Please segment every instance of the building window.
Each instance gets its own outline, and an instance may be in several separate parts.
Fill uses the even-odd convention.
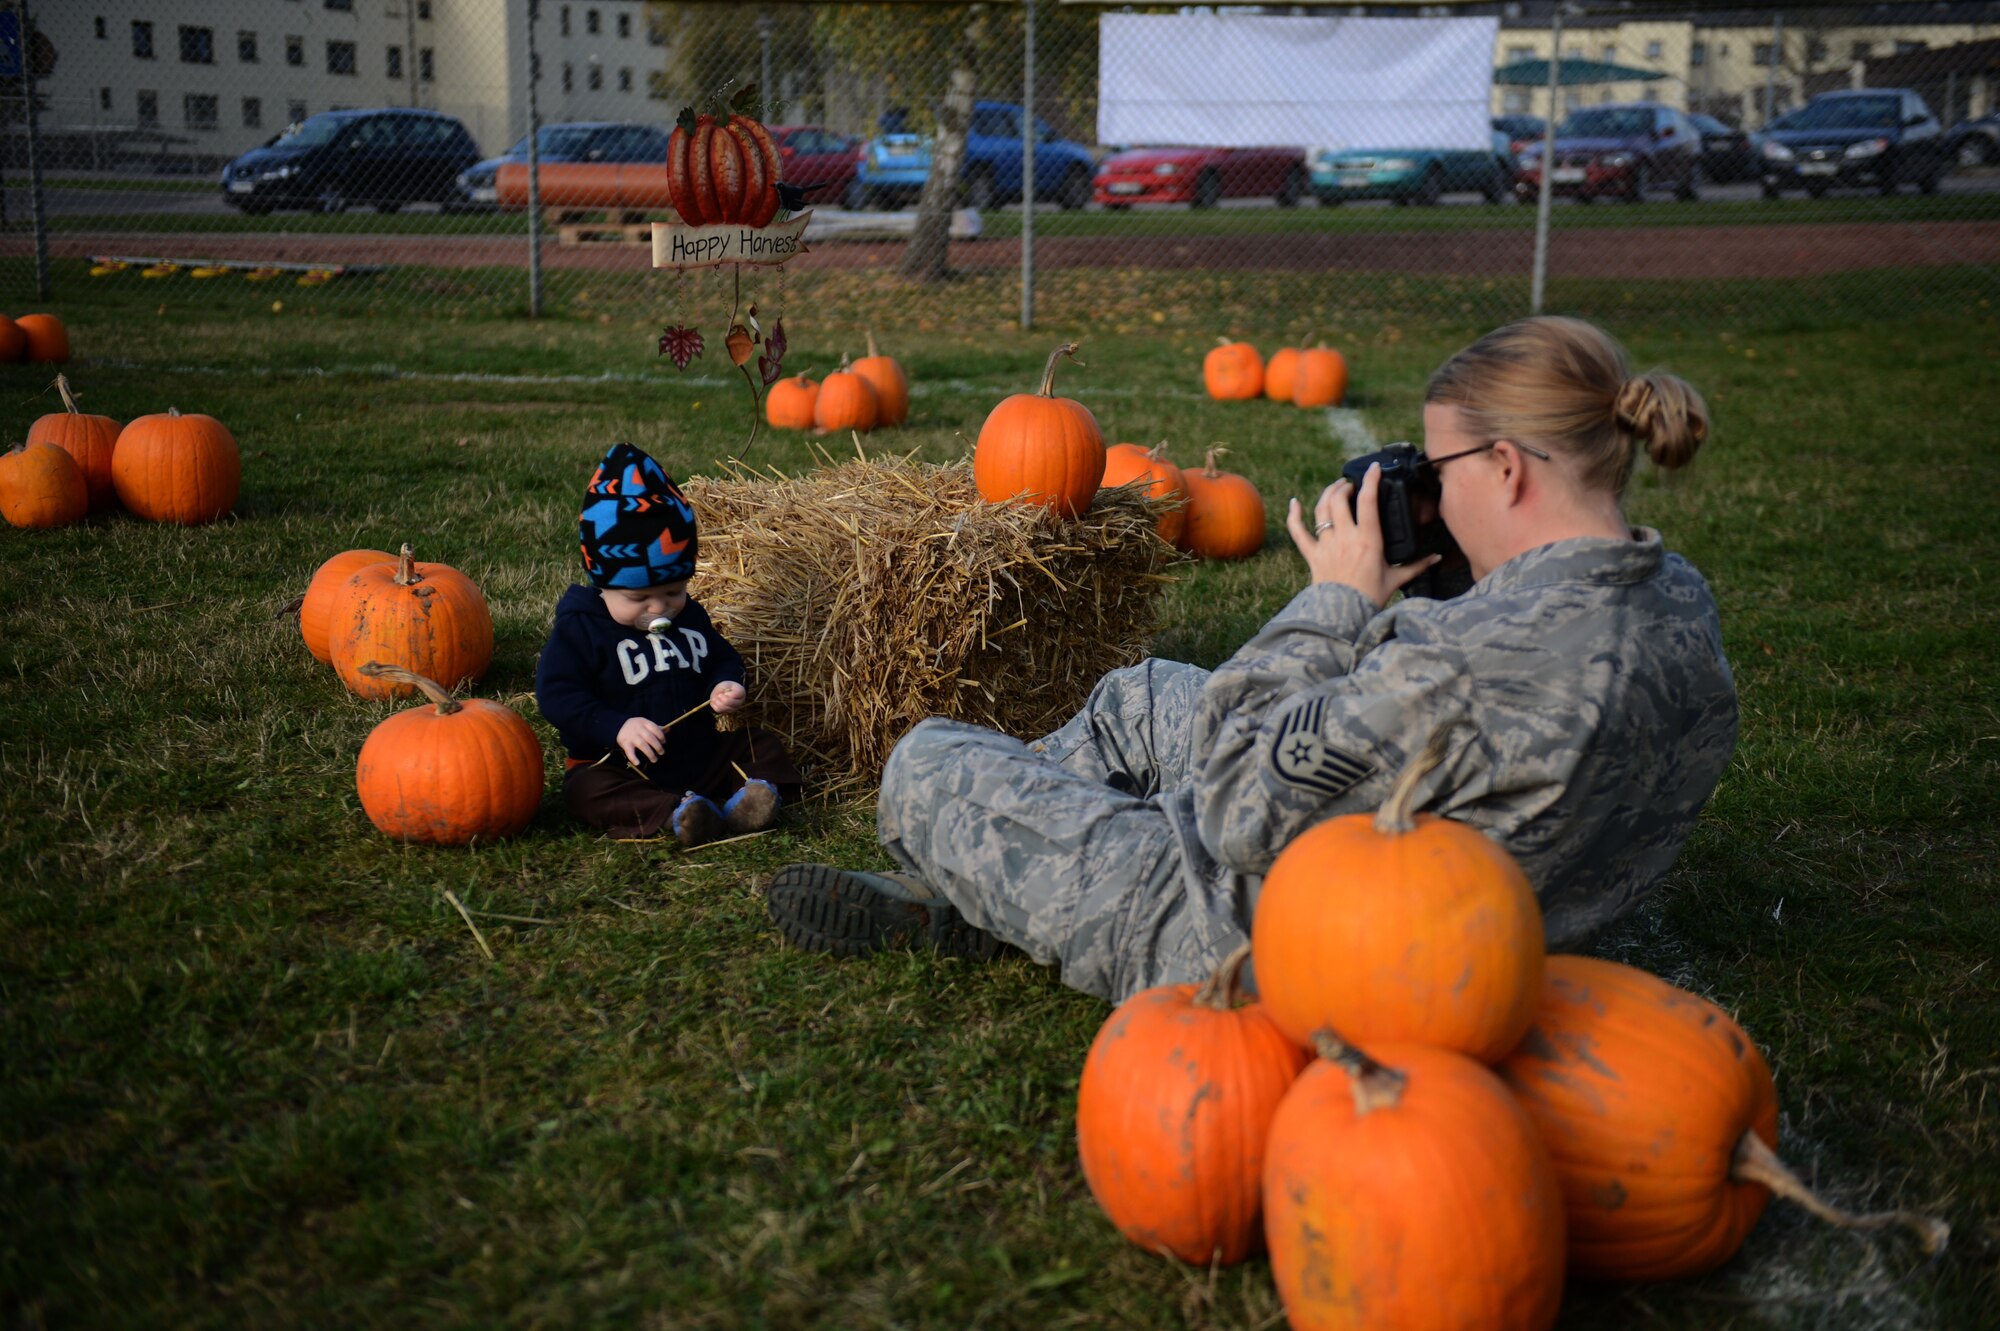
[[[304,100],[290,100],[287,106],[287,118],[288,124],[294,124],[301,123],[308,118],[307,105]]]
[[[1773,63],[1773,45],[1768,42],[1756,43],[1753,49],[1753,63],[1759,67],[1770,67]]]
[[[291,66],[303,66],[305,62],[303,42],[302,37],[288,36],[286,40],[286,63]]]
[[[1503,112],[1507,114],[1527,114],[1530,110],[1530,95],[1528,90],[1519,88],[1508,88],[1503,95]]]
[[[106,40],[108,36],[108,29],[107,20],[101,16],[94,18],[94,35],[99,40]]]
[[[1706,62],[1707,50],[1706,43],[1697,41],[1690,45],[1690,58],[1689,62],[1691,66],[1704,66]]]
[[[1534,58],[1535,52],[1532,46],[1516,45],[1508,47],[1507,56],[1507,63],[1514,63]]]
[[[563,93],[571,93],[574,88],[574,77],[573,66],[569,63],[565,62],[562,68],[561,84]]]
[[[1657,87],[1649,86],[1643,90],[1643,100],[1647,102],[1657,102],[1659,98],[1659,93]]]
[[[108,87],[100,87],[98,95],[98,106],[100,110],[108,112],[112,110],[112,90]]]
[[[603,72],[601,66],[594,63],[589,66],[587,77],[587,85],[591,91],[601,90],[603,86]]]
[[[419,73],[421,81],[430,82],[434,80],[434,57],[433,48],[426,47],[419,50]]]
[[[586,32],[591,35],[598,35],[601,31],[601,23],[599,10],[591,9],[586,11]]]
[[[254,97],[246,97],[241,99],[241,107],[242,125],[246,128],[261,128],[261,99]]]
[[[1614,63],[1617,57],[1617,49],[1615,44],[1607,43],[1602,47],[1602,60],[1607,63]]]
[[[327,41],[326,46],[326,70],[327,74],[352,76],[356,74],[356,43],[349,41]]]
[[[647,43],[655,47],[663,47],[668,43],[665,27],[661,18],[657,11],[649,7],[647,14]]]
[[[620,13],[617,17],[617,35],[622,39],[629,39],[631,35],[631,16],[626,13]]]
[[[619,91],[630,93],[633,89],[633,71],[628,67],[619,69],[618,82]]]
[[[1564,58],[1575,59],[1579,59],[1583,58],[1583,49],[1581,45],[1572,45],[1567,50]]]
[[[1895,45],[1895,54],[1901,55],[1921,51],[1928,50],[1928,43],[1920,40],[1896,40]]]
[[[131,26],[132,45],[134,58],[149,60],[155,58],[152,23],[144,21],[132,21]]]
[[[247,63],[257,63],[259,58],[257,35],[254,31],[239,31],[237,39],[238,62]]]
[[[179,45],[181,63],[214,64],[214,41],[212,28],[181,26],[179,30]]]
[[[351,12],[353,8],[353,0],[324,0],[324,8],[333,11]]]
[[[1864,41],[1854,41],[1851,46],[1850,55],[1851,60],[1855,62],[1865,62],[1871,55],[1871,43]]]
[[[559,20],[560,34],[566,37],[571,35],[571,11],[570,6],[564,5],[560,7]]]
[[[430,21],[432,17],[432,9],[431,0],[419,0],[417,11],[417,16],[420,21]]]
[[[136,116],[139,127],[156,128],[159,122],[158,101],[158,92],[141,90],[136,95]]]
[[[218,99],[215,95],[184,94],[184,122],[187,129],[194,130],[215,130],[218,123]]]
[[[1815,39],[1809,43],[1808,54],[1808,62],[1816,64],[1826,61],[1828,54],[1827,44],[1823,40]]]
[[[1565,92],[1564,97],[1564,107],[1566,111],[1573,112],[1581,108],[1582,102],[1581,94],[1577,91],[1572,89]]]
[[[385,51],[385,61],[386,77],[390,79],[400,79],[403,75],[403,52],[401,47],[397,45],[389,45]]]
[[[1663,42],[1655,40],[1647,42],[1646,49],[1646,57],[1651,60],[1659,60],[1663,58]]]

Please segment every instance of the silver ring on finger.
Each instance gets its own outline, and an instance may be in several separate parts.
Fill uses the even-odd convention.
[[[1317,524],[1314,530],[1316,536],[1337,524],[1331,521],[1325,521]]]

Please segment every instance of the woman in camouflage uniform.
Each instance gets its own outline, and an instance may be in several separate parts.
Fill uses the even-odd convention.
[[[1583,321],[1540,317],[1502,327],[1450,358],[1432,378],[1424,405],[1425,453],[1442,486],[1442,517],[1470,560],[1476,585],[1453,600],[1389,599],[1428,564],[1385,563],[1373,468],[1354,496],[1345,480],[1326,488],[1307,519],[1296,499],[1286,521],[1312,582],[1216,671],[1153,659],[1106,676],[1070,723],[1033,743],[938,718],[905,735],[886,764],[878,806],[878,835],[903,872],[878,874],[796,864],[773,876],[767,900],[783,934],[798,946],[849,955],[920,938],[959,956],[990,956],[1005,942],[1059,967],[1065,984],[1117,1001],[1145,987],[1200,978],[1247,937],[1263,874],[1292,837],[1327,817],[1377,808],[1402,766],[1442,732],[1445,757],[1419,784],[1419,806],[1479,828],[1516,856],[1541,898],[1551,948],[1574,945],[1630,909],[1662,879],[1731,757],[1738,710],[1714,601],[1702,577],[1652,530],[1627,526],[1618,506],[1641,442],[1660,468],[1685,466],[1708,434],[1706,407],[1691,386],[1669,374],[1632,375],[1616,341]]]

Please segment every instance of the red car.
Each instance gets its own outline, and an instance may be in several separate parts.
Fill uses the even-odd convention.
[[[862,207],[862,189],[855,176],[864,141],[815,125],[776,125],[768,127],[782,158],[782,180],[807,189],[808,204],[836,205],[852,210]]]
[[[1117,152],[1099,164],[1092,193],[1097,203],[1113,211],[1138,203],[1186,203],[1195,208],[1212,207],[1224,197],[1272,197],[1279,207],[1293,207],[1306,192],[1307,180],[1303,149],[1294,147],[1224,148],[1186,147],[1145,147]]]

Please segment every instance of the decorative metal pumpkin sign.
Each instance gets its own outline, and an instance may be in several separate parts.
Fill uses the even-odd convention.
[[[697,113],[692,106],[681,109],[668,146],[668,188],[679,221],[652,225],[652,266],[680,272],[681,322],[663,330],[658,349],[683,370],[705,350],[705,342],[688,312],[689,271],[728,266],[734,270],[734,296],[725,346],[731,361],[743,375],[751,394],[751,426],[744,448],[754,442],[760,417],[761,391],[779,380],[787,344],[782,322],[784,263],[806,251],[803,236],[812,214],[804,208],[803,190],[781,179],[782,157],[768,130],[751,112],[759,107],[754,84],[739,91],[720,114]],[[742,271],[745,266],[777,268],[778,315],[767,332],[759,321],[755,304],[743,306]],[[757,376],[747,366],[760,345]]]

